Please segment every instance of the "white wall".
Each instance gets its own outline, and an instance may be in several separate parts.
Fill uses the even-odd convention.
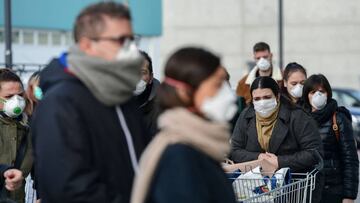
[[[231,82],[234,86],[240,78],[246,71],[247,67],[246,62],[252,60],[252,46],[259,41],[264,41],[269,43],[274,54],[274,64],[278,65],[278,30],[277,25],[278,19],[277,0],[163,0],[163,35],[160,41],[160,69],[169,55],[180,47],[188,45],[199,45],[210,49],[222,56],[223,63],[228,69],[231,75]],[[350,87],[360,89],[360,70],[358,66],[360,62],[360,4],[358,0],[349,0],[345,1],[337,0],[284,0],[284,64],[295,61],[305,66],[310,74],[317,73],[322,73],[326,75],[333,86]]]

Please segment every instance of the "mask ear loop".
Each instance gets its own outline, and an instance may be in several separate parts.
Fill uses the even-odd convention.
[[[165,83],[173,87],[178,88],[190,90],[194,89],[191,86],[184,82],[168,77],[167,76],[164,80]]]
[[[180,81],[176,79],[174,79],[170,77],[165,77],[164,82],[164,83],[168,84],[168,85],[178,89],[181,89],[189,92],[193,92],[193,88],[188,84],[184,82]],[[195,113],[196,111],[197,113],[197,111],[194,106],[191,106],[187,107],[188,110]]]

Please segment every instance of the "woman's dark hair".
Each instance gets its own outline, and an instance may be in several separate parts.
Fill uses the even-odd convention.
[[[165,77],[167,77],[184,83],[188,85],[192,90],[196,90],[202,82],[212,75],[220,66],[220,58],[216,56],[210,52],[201,48],[190,47],[186,47],[180,49],[171,55],[166,63],[165,68]],[[176,92],[176,90],[173,86],[163,82],[160,86],[158,90],[158,95],[157,95],[160,107],[163,110],[174,107],[179,106],[188,106],[193,104],[185,104],[179,97]]]
[[[287,64],[284,71],[283,78],[283,79],[287,81],[292,73],[296,72],[300,72],[304,74],[305,76],[306,77],[307,77],[307,73],[305,68],[301,65],[295,62],[293,62],[288,64]]]
[[[316,74],[312,75],[306,80],[304,84],[303,91],[302,99],[304,103],[304,107],[307,109],[310,108],[311,110],[311,105],[309,100],[308,98],[308,94],[312,91],[316,90],[320,87],[324,88],[327,93],[327,103],[332,97],[332,89],[329,82],[325,76],[321,74]]]
[[[148,68],[150,74],[153,74],[153,70],[152,61],[151,57],[144,51],[140,50],[141,55],[146,59],[144,60],[147,60],[149,65]]]
[[[23,88],[23,84],[20,78],[16,73],[9,69],[5,68],[1,69],[0,70],[0,89],[1,87],[1,83],[4,82],[19,82]]]
[[[292,73],[299,72],[303,73],[305,75],[305,79],[307,77],[307,73],[305,68],[301,65],[295,62],[294,62],[287,64],[284,71],[283,75],[284,83],[287,81]],[[286,97],[291,98],[287,89],[285,86],[286,85],[282,85],[281,91]]]
[[[275,96],[277,96],[279,93],[279,86],[276,81],[272,78],[267,76],[260,76],[255,79],[251,85],[250,90],[251,97],[254,90],[259,88],[263,89],[266,88],[270,88]]]

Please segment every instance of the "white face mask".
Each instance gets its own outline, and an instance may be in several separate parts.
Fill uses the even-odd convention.
[[[115,59],[121,61],[129,61],[129,63],[133,62],[134,61],[143,60],[143,58],[138,49],[134,41],[126,40],[125,41],[123,45],[119,50],[117,54]]]
[[[26,104],[24,98],[18,95],[14,95],[14,96],[7,100],[5,100],[3,108],[3,112],[8,116],[13,118],[17,117],[22,114],[22,113],[24,109]]]
[[[293,87],[292,88],[289,93],[291,93],[289,94],[295,98],[300,98],[302,96],[303,86],[303,85],[299,83],[300,84],[298,84]]]
[[[135,96],[139,95],[145,91],[147,83],[143,80],[141,80],[137,83],[136,88],[133,93],[135,94],[133,95],[137,95]]]
[[[261,116],[263,117],[267,117],[272,113],[273,113],[277,105],[277,102],[275,98],[270,98],[272,99],[262,99],[257,101],[253,101],[254,108],[257,113]]]
[[[214,121],[221,122],[226,122],[232,119],[236,112],[237,112],[236,97],[236,96],[229,86],[226,82],[223,82],[221,89],[217,92],[217,94],[212,97],[206,98],[200,108],[201,112],[208,118]]]
[[[316,91],[313,95],[311,101],[312,108],[313,106],[316,110],[320,110],[322,109],[326,106],[327,102],[327,96],[323,93],[319,91]]]
[[[269,69],[271,65],[271,63],[269,62],[270,61],[264,58],[260,58],[257,62],[257,64],[256,64],[259,69],[259,70],[264,71],[270,70]]]

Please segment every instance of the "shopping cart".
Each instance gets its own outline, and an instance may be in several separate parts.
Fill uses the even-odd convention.
[[[312,201],[312,192],[314,191],[316,182],[316,177],[319,172],[323,167],[323,162],[320,156],[319,162],[311,172],[303,173],[291,173],[291,175],[282,173],[280,174],[274,173],[274,176],[262,176],[267,173],[262,172],[258,174],[256,172],[252,172],[256,178],[243,177],[239,175],[245,174],[245,172],[232,172],[231,175],[229,173],[229,178],[232,183],[234,192],[236,196],[237,201],[243,203],[306,203]],[[276,178],[274,181],[275,174],[276,174]]]
[[[248,179],[250,178],[229,178],[233,180],[232,182],[234,191],[238,202],[249,203],[259,203],[257,202],[266,203],[278,202],[280,203],[284,202],[299,203],[311,202],[312,196],[312,192],[315,188],[316,176],[319,170],[315,169],[308,173],[291,173],[292,177],[289,183],[286,183],[285,176],[282,176],[281,178],[277,178],[276,182],[284,182],[280,185],[275,185],[275,188],[269,187],[268,186],[267,182],[272,182],[271,184],[273,185],[273,178],[268,177],[258,178]],[[239,172],[239,176],[243,173]],[[283,174],[278,174],[280,176]]]

